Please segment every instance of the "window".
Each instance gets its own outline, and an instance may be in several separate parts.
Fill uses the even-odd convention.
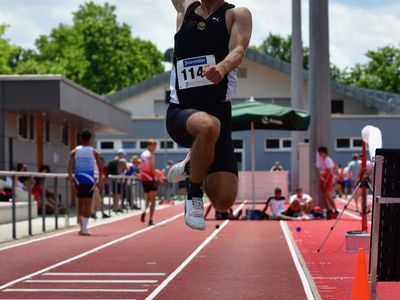
[[[337,138],[336,141],[336,148],[339,149],[346,149],[350,148],[350,138]]]
[[[336,138],[336,149],[339,150],[361,150],[362,146],[362,139],[358,137],[340,137]]]
[[[163,149],[173,149],[174,147],[174,142],[172,141],[160,141],[160,148]]]
[[[34,140],[35,136],[35,120],[33,116],[32,115],[29,119],[29,136],[30,140]]]
[[[334,114],[343,114],[344,112],[344,101],[342,100],[332,100],[331,103],[331,113]]]
[[[291,140],[289,139],[283,139],[282,142],[282,148],[291,149]]]
[[[362,139],[358,139],[354,138],[352,140],[352,147],[355,148],[362,148]]]
[[[23,115],[19,115],[18,120],[18,134],[20,138],[27,139],[28,137],[28,116],[25,114],[21,114]]]
[[[233,140],[233,144],[235,149],[243,149],[243,140]]]
[[[266,139],[265,142],[265,150],[268,151],[278,151],[282,150],[286,151],[291,150],[291,139],[289,138],[272,138],[270,139]]]
[[[147,149],[147,143],[148,145],[147,141],[140,141],[139,145],[140,147],[140,149]]]
[[[69,142],[69,129],[67,124],[65,123],[63,123],[62,126],[62,143],[67,146],[68,146]]]
[[[122,141],[122,148],[125,149],[136,149],[136,145],[137,145],[136,141]]]
[[[278,139],[267,139],[265,143],[266,150],[267,149],[279,149],[280,147],[280,140]]]
[[[100,149],[105,150],[115,149],[114,148],[114,142],[112,141],[101,141],[100,144]]]

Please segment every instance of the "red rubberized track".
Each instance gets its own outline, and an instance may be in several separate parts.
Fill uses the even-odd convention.
[[[79,237],[76,232],[1,251],[0,252],[0,299],[144,299],[149,295],[185,261],[215,230],[215,224],[222,224],[222,221],[207,221],[207,230],[203,232],[194,231],[186,227],[181,216],[169,219],[182,213],[182,206],[178,205],[156,212],[156,220],[159,224],[164,220],[171,219],[166,223],[156,227],[148,227],[141,223],[138,216],[92,228],[93,237]],[[165,287],[155,299],[306,299],[304,290],[291,256],[279,222],[246,221],[230,221],[217,234]],[[138,230],[136,235],[107,246],[101,246]],[[72,258],[99,246],[104,247],[76,259]],[[48,291],[48,289],[61,289],[58,291]],[[69,259],[68,263],[59,263]],[[53,268],[48,268],[56,264],[60,264]]]

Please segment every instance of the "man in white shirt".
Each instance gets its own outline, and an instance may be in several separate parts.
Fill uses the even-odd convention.
[[[312,204],[313,200],[309,194],[304,193],[302,187],[297,187],[299,188],[296,188],[295,192],[296,193],[291,196],[290,197],[290,208],[294,211],[298,213],[301,212],[307,213],[307,214],[311,212],[312,208]]]

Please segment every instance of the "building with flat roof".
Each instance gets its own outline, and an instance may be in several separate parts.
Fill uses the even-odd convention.
[[[121,90],[106,98],[109,102],[132,113],[131,126],[126,134],[120,135],[97,135],[97,148],[107,160],[114,156],[119,148],[124,148],[128,155],[138,155],[146,146],[145,140],[152,138],[159,141],[156,155],[158,168],[163,168],[167,160],[171,159],[175,161],[183,158],[187,150],[173,142],[167,134],[164,125],[168,98],[170,88],[169,83],[170,72],[166,72]],[[346,164],[351,158],[352,152],[361,152],[361,129],[367,125],[372,125],[381,129],[383,136],[383,147],[400,148],[400,142],[395,133],[396,127],[400,120],[400,95],[345,85],[331,81],[331,109],[332,113],[331,142],[328,146],[332,158],[338,163]],[[253,97],[258,101],[286,106],[290,106],[290,64],[249,49],[238,71],[238,82],[237,95],[232,100],[233,104]],[[256,130],[255,152],[256,158],[256,170],[268,170],[278,159],[286,170],[290,170],[291,135],[289,131]],[[234,143],[240,170],[251,170],[250,153],[250,132],[233,132]],[[308,72],[304,71],[304,88],[305,110],[308,110]],[[308,141],[306,131],[304,144]]]
[[[130,113],[104,100],[104,98],[84,88],[62,76],[52,75],[25,75],[21,76],[0,76],[0,170],[12,170],[17,163],[25,163],[30,171],[37,171],[39,166],[45,164],[51,167],[52,172],[66,172],[69,158],[69,152],[77,145],[79,133],[84,129],[90,130],[94,133],[111,134],[123,133],[132,126]]]

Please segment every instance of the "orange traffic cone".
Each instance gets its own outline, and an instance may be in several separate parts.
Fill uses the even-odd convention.
[[[352,291],[351,300],[371,300],[368,282],[368,278],[367,269],[366,263],[365,252],[363,248],[360,248],[358,253],[357,264],[354,281]]]

